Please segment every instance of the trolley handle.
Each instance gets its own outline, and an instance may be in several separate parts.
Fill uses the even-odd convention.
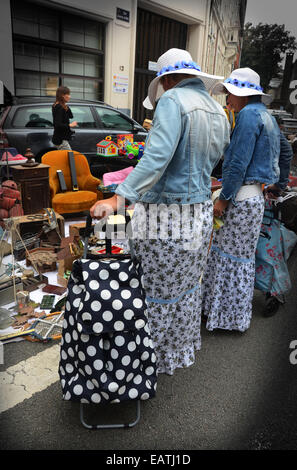
[[[86,221],[86,226],[84,234],[84,248],[85,246],[84,254],[85,259],[87,256],[88,243],[90,235],[93,233],[92,218],[88,213]],[[116,257],[121,257],[125,255],[116,255],[112,253],[112,248],[111,237],[108,236],[109,231],[107,229],[108,225],[106,222],[106,232],[105,230],[106,235],[105,242],[106,252],[103,257],[109,256]],[[128,238],[131,257],[134,258],[134,251],[131,236],[131,226],[128,225],[131,220],[130,215],[125,211],[125,229],[129,228]],[[101,255],[95,255],[99,257]],[[117,227],[117,224],[114,225]]]

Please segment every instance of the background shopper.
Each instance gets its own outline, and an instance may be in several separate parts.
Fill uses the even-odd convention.
[[[53,123],[54,127],[54,131],[52,139],[52,142],[56,145],[58,150],[72,150],[69,142],[74,131],[70,129],[78,125],[76,121],[70,122],[73,117],[71,110],[67,104],[70,99],[70,89],[64,86],[60,86],[56,92],[56,100],[52,107]]]

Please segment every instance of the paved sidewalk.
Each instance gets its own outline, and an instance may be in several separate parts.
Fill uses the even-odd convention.
[[[60,349],[58,343],[49,348],[39,353],[8,368],[4,372],[0,372],[0,394],[1,398],[0,407],[0,413],[14,407],[26,399],[30,399],[34,394],[40,392],[59,380],[58,373],[59,353]]]
[[[58,344],[54,343],[46,345],[26,341],[4,345],[5,365],[0,365],[1,389],[1,409],[0,448],[8,450],[54,449],[61,450],[165,450],[216,450],[220,449],[245,450],[297,449],[297,364],[290,363],[290,356],[293,352],[290,346],[297,338],[297,249],[288,261],[293,286],[286,303],[274,317],[264,318],[261,312],[265,300],[261,293],[255,292],[252,325],[245,334],[218,330],[210,333],[202,326],[202,349],[197,355],[195,364],[187,369],[178,370],[173,376],[159,375],[157,397],[141,404],[141,420],[133,429],[114,429],[91,431],[84,428],[80,422],[78,403],[63,402],[57,374]],[[120,405],[108,405],[109,419],[118,419]],[[90,419],[98,419],[99,406],[91,410]],[[126,413],[133,413],[130,402]]]

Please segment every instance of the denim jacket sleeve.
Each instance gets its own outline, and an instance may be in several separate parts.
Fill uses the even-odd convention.
[[[289,181],[290,164],[293,156],[292,146],[291,145],[288,141],[287,139],[281,131],[280,133],[280,153],[279,160],[280,176],[279,180],[276,184],[281,190],[285,189]]]
[[[225,152],[224,158],[223,169],[222,188],[219,199],[224,200],[232,200],[233,204],[236,205],[235,198],[238,191],[243,184],[247,168],[253,156],[256,140],[260,134],[262,121],[258,113],[254,110],[247,110],[243,109],[238,115],[236,124],[232,134],[230,144]]]
[[[127,199],[132,203],[137,202],[144,193],[157,183],[164,173],[174,154],[180,138],[182,125],[181,122],[181,111],[179,105],[171,98],[164,95],[160,99],[156,109],[153,122],[153,126],[147,138],[144,154],[135,168],[128,176],[123,183],[117,187],[115,193]]]

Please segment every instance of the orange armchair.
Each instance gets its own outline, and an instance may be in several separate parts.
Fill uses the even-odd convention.
[[[79,152],[73,151],[77,176],[78,191],[72,191],[72,184],[71,173],[68,160],[68,150],[57,150],[48,152],[42,156],[41,162],[50,166],[49,171],[49,182],[52,205],[54,211],[60,214],[79,212],[89,210],[96,201],[103,198],[103,194],[96,189],[102,180],[96,178],[91,174],[87,158]],[[62,170],[67,188],[67,192],[60,192],[60,187],[57,170]]]

